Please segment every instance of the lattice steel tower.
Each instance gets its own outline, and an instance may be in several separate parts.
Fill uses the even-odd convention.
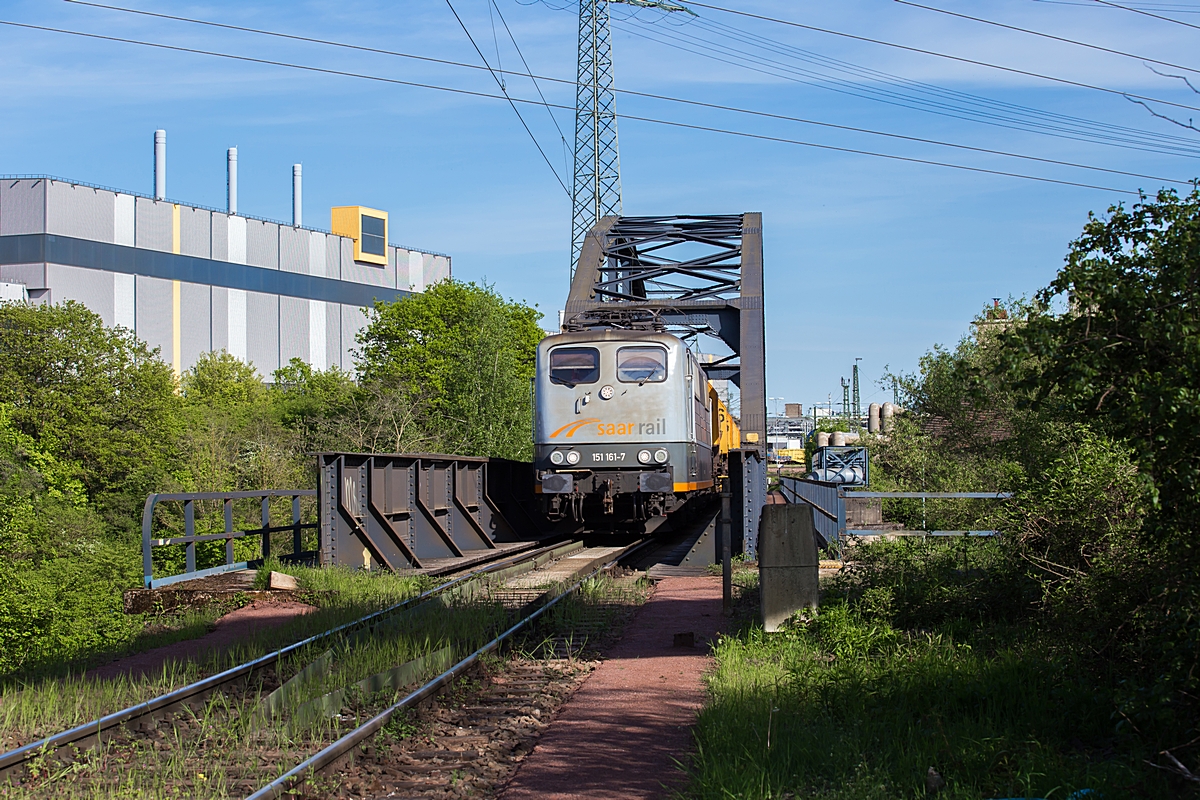
[[[574,275],[585,236],[602,217],[622,215],[622,198],[614,87],[609,0],[580,0],[574,163],[572,191],[573,211],[570,273]],[[610,0],[617,3],[666,12],[683,12],[696,17],[690,9],[667,0]]]
[[[859,367],[858,362],[862,358],[856,358],[853,366],[852,379],[852,385],[853,397],[852,401],[853,411],[853,416],[856,421],[862,417],[861,410],[859,375]]]
[[[621,188],[610,27],[609,0],[580,0],[574,160],[572,242],[570,271],[573,276],[585,235],[601,217],[621,215]]]

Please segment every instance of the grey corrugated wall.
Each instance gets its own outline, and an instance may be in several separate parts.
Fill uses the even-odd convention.
[[[246,227],[246,263],[250,265],[273,269],[279,269],[279,226],[273,223],[268,223],[257,220],[246,219],[245,223]]]
[[[0,235],[12,235],[44,232],[45,227],[46,180],[5,180],[0,182]]]
[[[106,242],[114,242],[114,206],[115,194],[104,190],[55,181],[50,181],[48,185],[46,232],[60,235]]]
[[[261,375],[269,380],[274,371],[279,367],[279,296],[247,291],[247,326],[247,359],[256,366]]]
[[[139,197],[136,199],[135,242],[137,247],[171,253],[173,249],[173,204]]]
[[[211,286],[191,283],[181,283],[181,369],[186,370],[196,363],[200,355],[213,349],[212,343]]]

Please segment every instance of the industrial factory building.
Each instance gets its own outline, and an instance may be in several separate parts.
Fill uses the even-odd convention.
[[[363,309],[378,300],[394,300],[450,276],[450,257],[387,243],[388,215],[383,211],[355,206],[336,207],[331,214],[333,232],[300,225],[300,168],[294,170],[294,224],[275,222],[237,214],[236,150],[229,151],[229,204],[225,211],[165,200],[165,132],[156,133],[156,196],[147,196],[46,176],[0,176],[0,299],[46,303],[78,301],[100,315],[106,325],[125,326],[159,352],[178,374],[192,366],[203,352],[222,349],[253,364],[268,379],[278,367],[297,357],[319,368],[351,368],[355,336],[368,322]]]

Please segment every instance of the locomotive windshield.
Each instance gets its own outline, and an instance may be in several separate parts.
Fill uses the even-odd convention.
[[[665,381],[667,372],[667,351],[658,347],[628,347],[617,350],[617,378],[623,382],[658,382]]]
[[[596,348],[575,347],[554,349],[550,354],[550,378],[552,383],[563,384],[570,386],[597,382],[599,378],[599,352]]]

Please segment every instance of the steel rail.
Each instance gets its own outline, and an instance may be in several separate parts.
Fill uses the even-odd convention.
[[[202,696],[228,683],[251,674],[306,646],[406,609],[468,581],[483,577],[492,572],[530,560],[571,544],[560,542],[492,562],[430,589],[414,597],[330,629],[178,689],[7,752],[0,755],[0,776],[46,753],[82,742],[120,725]]]
[[[510,627],[498,636],[416,690],[247,797],[246,800],[272,800],[280,797],[308,772],[320,771],[351,751],[354,747],[380,730],[396,712],[421,702],[471,667],[480,657],[498,648],[503,641],[534,621],[563,599],[578,590],[584,582],[610,568],[650,543],[653,539],[643,539],[625,548],[612,559],[580,578],[571,586]]]

